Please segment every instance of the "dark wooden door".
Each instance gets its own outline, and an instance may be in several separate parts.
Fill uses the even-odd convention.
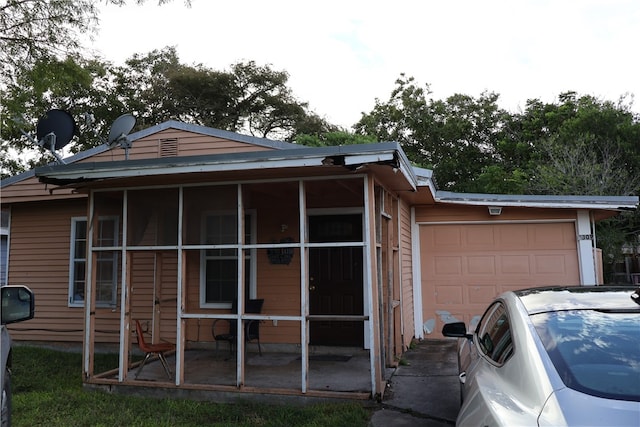
[[[363,315],[363,247],[336,247],[309,248],[309,298],[311,315]],[[309,216],[309,241],[314,242],[362,242],[362,219],[360,214],[348,214],[346,215]],[[310,325],[310,341],[311,345],[363,346],[364,342],[363,321],[312,321]]]

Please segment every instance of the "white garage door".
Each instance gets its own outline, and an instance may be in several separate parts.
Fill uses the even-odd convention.
[[[420,225],[423,313],[425,338],[440,338],[443,323],[456,320],[475,323],[493,297],[507,290],[552,285],[576,285],[580,283],[575,226],[573,222],[559,223],[541,223]]]

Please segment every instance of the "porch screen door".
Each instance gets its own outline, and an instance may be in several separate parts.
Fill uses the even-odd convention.
[[[323,247],[309,249],[309,309],[311,315],[363,315],[363,247]],[[319,215],[309,216],[309,242],[362,242],[362,214],[340,214],[338,215]],[[364,330],[362,322],[354,321],[310,321],[310,344],[315,345],[352,346],[360,347],[364,345]]]

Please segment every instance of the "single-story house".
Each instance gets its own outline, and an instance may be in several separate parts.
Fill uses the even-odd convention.
[[[455,319],[473,323],[490,299],[506,289],[552,285],[596,285],[602,282],[600,252],[595,248],[594,222],[638,206],[638,197],[547,196],[468,194],[438,191],[431,171],[412,166],[398,142],[316,148],[259,138],[173,121],[130,134],[131,148],[126,151],[102,145],[66,159],[65,164],[48,165],[2,181],[2,279],[4,283],[29,285],[36,295],[36,318],[10,328],[15,340],[81,342],[84,350],[83,377],[87,385],[281,395],[373,398],[384,393],[387,368],[397,364],[413,339],[439,338],[442,324]],[[169,355],[170,373],[140,380],[137,374],[154,375],[154,363],[137,372],[132,356],[136,350],[135,320],[140,322],[149,342],[171,342],[176,348]],[[246,330],[236,325],[230,346],[218,350],[212,327],[220,319],[259,323],[259,340],[245,340]],[[94,372],[94,355],[101,344],[112,344],[120,353],[119,364],[107,372]],[[344,360],[343,369],[357,378],[347,386],[328,380],[338,367],[326,368],[325,361]],[[259,381],[283,366],[276,376],[289,382]],[[258,313],[245,308],[254,299],[264,300]],[[350,366],[347,361],[364,354],[364,365]]]

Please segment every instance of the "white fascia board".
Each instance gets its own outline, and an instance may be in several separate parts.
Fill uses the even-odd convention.
[[[637,209],[639,201],[638,196],[543,196],[480,194],[473,194],[457,193],[442,191],[437,191],[435,195],[436,202],[461,205],[484,206],[519,207],[555,208],[574,209],[610,209],[614,210],[631,209]]]
[[[346,165],[354,165],[370,163],[374,163],[382,161],[388,161],[393,160],[394,156],[393,153],[387,152],[389,153],[384,153],[364,155],[346,155],[344,161]]]

